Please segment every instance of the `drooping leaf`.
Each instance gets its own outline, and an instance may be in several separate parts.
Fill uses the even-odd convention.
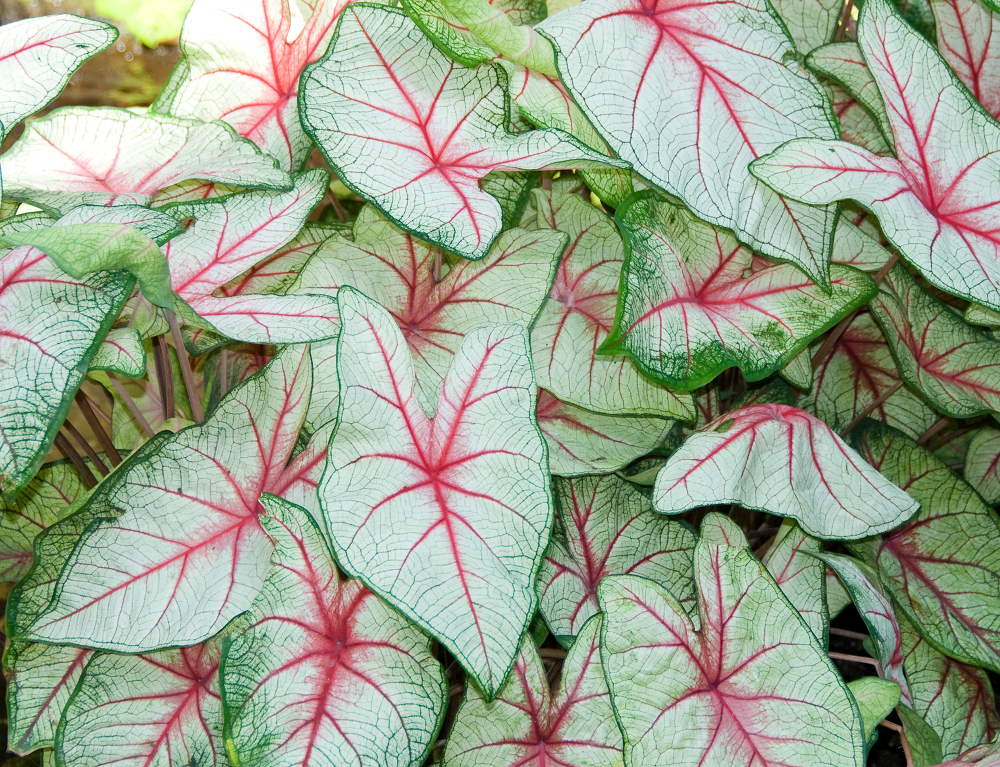
[[[198,643],[215,634],[233,617],[247,609],[261,589],[273,547],[258,522],[260,493],[270,492],[315,509],[314,492],[321,468],[325,434],[318,434],[290,461],[308,404],[311,376],[308,349],[290,345],[259,373],[231,392],[204,423],[143,445],[100,485],[80,512],[98,517],[85,531],[61,573],[48,607],[26,632],[24,638],[72,643],[121,652],[145,652],[165,647]],[[108,547],[129,551],[128,561],[108,560]]]
[[[603,474],[620,470],[660,445],[673,427],[673,421],[655,417],[631,416],[614,416],[597,413],[563,402],[545,390],[539,388],[537,403],[537,422],[548,446],[549,469],[553,474],[570,477],[591,474]]]
[[[159,765],[166,767],[214,767],[228,764],[222,749],[222,708],[218,682],[219,642],[213,641],[187,648],[165,650],[147,655],[122,655],[96,652],[90,659],[66,706],[56,737],[55,748],[59,763],[97,767]]]
[[[413,363],[401,331],[389,312],[346,286],[337,293],[342,325],[337,362],[341,388],[339,423],[330,442],[327,463],[318,493],[339,564],[430,632],[461,662],[489,697],[495,695],[517,656],[519,640],[536,609],[535,576],[543,556],[552,520],[545,446],[534,419],[535,396],[526,331],[516,326],[481,328],[466,334],[445,380],[434,420],[428,420],[414,396]]]
[[[995,705],[993,690],[986,672],[980,668],[960,662],[941,653],[922,637],[905,617],[899,616],[903,647],[903,663],[913,700],[912,707],[941,737],[943,759],[953,758],[973,747],[992,740],[1000,728],[1000,720]]]
[[[850,437],[864,458],[887,478],[906,490],[921,506],[919,513],[910,521],[885,536],[855,544],[856,552],[873,568],[892,595],[895,605],[934,646],[957,659],[994,669],[1000,669],[1000,631],[994,618],[1000,611],[1000,554],[993,543],[1000,534],[1000,519],[967,484],[951,472],[947,466],[911,440],[888,427],[867,420]]]
[[[644,377],[628,357],[597,355],[596,350],[606,338],[614,322],[620,275],[625,256],[622,240],[613,222],[604,212],[575,194],[536,190],[532,196],[536,228],[562,231],[569,235],[570,241],[557,271],[551,293],[532,330],[532,353],[537,384],[565,402],[597,412],[615,415],[653,415],[692,420],[695,414],[690,395],[676,394]]]
[[[1000,205],[995,181],[1000,168],[1000,126],[973,97],[932,46],[900,18],[887,0],[866,2],[857,25],[860,47],[885,103],[898,158],[881,157],[846,142],[827,142],[808,139],[792,141],[751,164],[752,173],[786,196],[816,205],[850,197],[877,215],[885,236],[932,284],[947,291],[1000,310],[1000,231],[995,222]]]
[[[942,747],[940,737],[928,723],[918,714],[908,707],[901,704],[897,709],[909,746],[914,767],[935,767],[943,761]]]
[[[800,69],[787,32],[768,3],[758,0],[673,4],[665,0],[604,0],[581,4],[545,20],[537,28],[554,41],[561,78],[578,104],[617,155],[632,164],[639,176],[681,200],[700,218],[734,232],[738,240],[767,256],[791,262],[824,286],[829,282],[829,256],[837,213],[833,208],[810,207],[782,199],[749,175],[747,163],[796,137],[836,138],[836,123],[821,86]]]
[[[701,538],[694,552],[700,629],[696,630],[682,607],[666,589],[652,581],[632,575],[606,577],[597,590],[603,616],[601,656],[617,718],[625,738],[625,764],[631,767],[718,765],[749,767],[826,765],[860,767],[864,764],[865,737],[857,707],[842,679],[812,634],[742,541],[736,546]]]
[[[125,327],[110,330],[91,359],[88,372],[97,370],[114,372],[129,378],[141,378],[146,372],[146,354],[141,335],[134,329]]]
[[[478,181],[495,168],[533,170],[546,168],[629,167],[585,146],[568,134],[552,129],[510,134],[506,76],[498,64],[469,69],[455,64],[435,48],[404,12],[377,6],[348,7],[326,55],[303,76],[301,113],[304,126],[346,185],[371,202],[402,228],[446,249],[472,259],[484,258],[502,228],[499,203],[479,188]]]
[[[261,524],[274,542],[273,568],[249,612],[239,618],[230,629],[222,663],[222,686],[226,717],[226,737],[232,760],[248,767],[305,767],[321,764],[356,764],[374,767],[419,767],[424,761],[447,711],[447,685],[441,665],[430,652],[430,638],[357,581],[342,581],[318,526],[304,510],[274,496],[263,495]]]
[[[903,384],[885,337],[870,313],[861,313],[854,319],[838,340],[831,352],[816,370],[814,384],[802,406],[828,424],[834,431],[841,432],[860,415],[867,414],[905,432],[914,438],[918,437],[937,420],[938,414],[915,392]],[[873,408],[873,403],[889,395]],[[890,394],[890,389],[898,386],[897,390]]]
[[[851,693],[858,705],[866,736],[867,748],[870,749],[877,739],[877,729],[879,725],[899,703],[900,697],[899,687],[893,682],[876,677],[863,677],[847,683]]]
[[[773,543],[761,561],[783,594],[798,612],[821,646],[827,648],[829,641],[828,633],[830,618],[827,607],[825,579],[826,567],[813,556],[823,551],[821,542],[805,533],[790,519],[786,519],[782,523]]]
[[[653,508],[662,513],[678,513],[700,506],[734,503],[795,519],[806,532],[824,539],[850,540],[866,537],[895,527],[914,514],[919,504],[873,469],[822,422],[803,411],[785,405],[759,404],[731,411],[689,437],[659,471],[653,493]]]
[[[1000,118],[1000,13],[975,0],[932,0],[929,5],[934,15],[938,48],[947,63],[981,105],[996,118]]]
[[[964,465],[964,478],[983,498],[988,504],[994,504],[1000,501],[1000,432],[992,429],[983,429],[976,434],[969,446]]]
[[[622,735],[617,727],[601,665],[599,646],[600,617],[594,616],[583,625],[563,664],[563,674],[557,693],[551,693],[543,664],[532,639],[526,636],[521,642],[520,652],[510,676],[493,701],[487,701],[478,689],[468,685],[448,738],[445,763],[457,767],[546,767],[553,764],[562,767],[622,767]]]
[[[642,192],[619,207],[615,217],[626,239],[626,253],[614,325],[600,349],[602,353],[628,353],[645,374],[665,385],[687,390],[701,387],[730,366],[738,365],[747,381],[760,380],[786,364],[816,336],[833,326],[839,319],[875,295],[872,282],[866,275],[849,267],[835,266],[828,270],[832,292],[825,291],[788,263],[768,267],[746,276],[754,255],[725,233],[699,221],[682,208],[670,204],[652,192]]]
[[[649,499],[632,485],[614,475],[554,479],[553,489],[556,506],[556,530],[539,573],[538,588],[541,612],[550,630],[562,643],[570,644],[586,622],[599,611],[595,588],[606,575],[635,574],[660,582],[687,609],[694,600],[692,552],[696,539],[694,532],[684,524],[653,513]]]
[[[955,417],[963,418],[1000,410],[1000,344],[987,333],[964,322],[960,315],[922,289],[903,267],[897,265],[887,275],[877,297],[871,304],[872,313],[882,328],[902,378],[921,393],[936,410]]]
[[[149,203],[157,192],[177,182],[194,178],[252,188],[287,189],[292,185],[287,173],[275,167],[275,161],[221,122],[206,123],[150,113],[138,114],[121,108],[64,108],[29,123],[19,141],[3,157],[4,195],[54,212],[65,212],[77,204]]]
[[[308,156],[311,145],[298,120],[298,79],[305,66],[317,59],[329,43],[337,17],[349,0],[321,0],[303,5],[289,0],[197,0],[187,14],[180,40],[184,64],[171,78],[166,95],[159,98],[153,109],[180,117],[227,121],[239,134],[250,139],[265,152],[277,158],[281,167],[292,172],[299,170]],[[301,7],[312,12],[307,19],[296,18]]]
[[[486,259],[443,266],[438,248],[400,231],[371,208],[364,209],[355,223],[353,242],[337,237],[320,248],[303,270],[294,290],[300,293],[334,294],[344,284],[376,299],[398,322],[413,358],[417,397],[425,412],[433,414],[447,372],[465,335],[476,327],[513,323],[528,328],[533,324],[551,287],[560,254],[565,248],[569,236],[561,232],[512,229],[501,235]]]

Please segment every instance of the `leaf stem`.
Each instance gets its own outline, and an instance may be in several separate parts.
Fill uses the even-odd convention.
[[[107,476],[109,472],[107,467],[101,460],[98,454],[71,422],[67,420],[63,422],[63,426],[76,443],[82,448],[84,452],[93,464],[96,471],[103,477]]]
[[[850,434],[863,420],[897,391],[903,384],[902,380],[899,381],[880,395],[861,411],[848,425],[840,435],[842,439],[846,439]]]
[[[342,223],[348,223],[348,217],[337,196],[332,191],[328,191],[331,201],[331,203],[338,217]]]
[[[833,627],[829,627],[829,632],[831,635],[844,637],[847,638],[859,640],[864,640],[869,638],[867,634]]]
[[[541,186],[544,191],[551,192],[552,190],[552,172],[547,170],[541,172]]]
[[[442,278],[442,255],[440,247],[434,246],[433,249],[433,259],[432,276],[434,283],[439,283]]]
[[[567,650],[560,648],[539,648],[539,657],[556,660],[561,660],[565,659],[567,655]]]
[[[220,375],[220,399],[228,393],[229,385],[229,360],[228,347],[223,347],[220,352],[220,358],[219,363],[221,368]]]
[[[62,432],[56,432],[54,442],[57,448],[71,461],[78,471],[84,484],[88,490],[96,486],[98,482],[96,478]]]
[[[112,467],[119,465],[123,459],[115,447],[109,435],[97,417],[88,399],[82,390],[78,390],[75,399],[85,419],[101,445]]]
[[[846,0],[845,4],[840,16],[834,40],[836,42],[842,41],[849,25],[855,4],[854,0]]]
[[[173,310],[163,309],[167,317],[179,362],[189,401],[193,418],[196,423],[204,422],[204,414],[200,399],[197,395],[195,378],[190,363],[190,358],[184,345],[178,321]]]
[[[951,420],[949,416],[943,416],[924,432],[917,440],[918,445],[924,446],[948,424]]]
[[[113,374],[109,374],[109,378],[115,390],[138,423],[148,438],[152,438],[155,434],[153,429],[137,405],[128,393],[121,382],[116,379]]]
[[[153,342],[154,358],[157,375],[157,382],[161,399],[161,405],[164,421],[174,417],[174,401],[172,371],[165,337],[161,335],[155,337]]]
[[[874,659],[864,656],[847,654],[830,651],[827,653],[830,658],[850,662],[867,664],[879,668],[879,663]]]

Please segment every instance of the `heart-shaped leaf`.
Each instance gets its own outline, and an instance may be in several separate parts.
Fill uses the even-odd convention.
[[[690,436],[670,458],[658,474],[653,493],[653,508],[663,513],[678,513],[700,506],[734,503],[795,519],[806,532],[824,539],[853,540],[894,528],[915,513],[919,504],[873,469],[822,422],[803,411],[785,405],[759,404],[731,411]]]
[[[813,556],[823,551],[821,542],[803,532],[792,520],[786,519],[782,523],[773,543],[763,558],[762,562],[784,595],[798,612],[821,645],[826,648],[829,642],[828,632],[830,617],[827,607],[825,581],[826,567]]]
[[[748,277],[754,255],[729,235],[699,221],[683,208],[670,204],[651,191],[630,198],[616,211],[616,220],[625,236],[627,249],[614,325],[599,351],[603,353],[628,353],[646,375],[665,385],[691,391],[707,383],[730,366],[738,365],[748,381],[760,380],[786,364],[815,337],[875,294],[871,278],[849,267],[835,266],[828,270],[832,291],[825,291],[792,266],[786,263],[756,270]]]
[[[665,0],[605,0],[577,5],[544,21],[537,28],[556,43],[559,72],[570,93],[613,150],[649,182],[682,200],[698,217],[736,233],[738,239],[764,255],[792,262],[821,284],[829,284],[829,257],[836,217],[834,209],[811,207],[782,199],[752,178],[745,168],[751,160],[796,137],[836,138],[836,122],[821,87],[799,69],[789,36],[768,2],[761,0],[674,4]]]
[[[922,637],[905,617],[899,616],[899,624],[902,637],[903,663],[913,700],[912,707],[941,737],[943,758],[952,758],[973,747],[992,740],[1000,728],[1000,720],[995,705],[993,690],[986,672],[982,669],[955,660],[941,653]]]
[[[886,477],[901,486],[921,505],[920,512],[910,521],[890,534],[854,545],[856,552],[875,570],[900,610],[934,646],[957,659],[996,670],[1000,668],[1000,630],[994,618],[1000,611],[1000,555],[994,543],[1000,533],[1000,519],[965,482],[953,474],[947,466],[901,433],[869,420],[852,433],[852,440],[864,458]]]
[[[975,435],[968,448],[964,468],[964,478],[983,498],[988,504],[994,504],[1000,501],[1000,432],[993,429],[982,429]]]
[[[634,486],[613,474],[600,477],[590,476],[568,479],[556,478],[553,487],[556,509],[556,527],[539,575],[538,586],[541,612],[550,631],[562,642],[569,646],[589,619],[599,611],[595,588],[606,575],[631,574],[640,575],[661,583],[688,609],[694,600],[692,552],[696,539],[695,533],[687,525],[653,513],[649,499]]]
[[[141,336],[138,331],[127,327],[111,329],[91,359],[88,371],[109,371],[117,373],[128,378],[138,378],[144,375],[146,370],[146,353]]]
[[[339,564],[433,634],[465,667],[490,698],[496,694],[517,656],[519,641],[536,608],[535,579],[552,523],[545,445],[534,419],[535,398],[526,331],[513,325],[481,328],[466,334],[445,380],[434,420],[427,419],[414,395],[413,364],[401,330],[388,311],[346,286],[337,294],[342,325],[337,364],[341,387],[339,423],[330,442],[326,468],[318,492]]]
[[[203,767],[227,765],[222,746],[222,708],[218,682],[219,652],[218,641],[187,648],[166,650],[148,655],[123,655],[95,653],[88,663],[65,708],[55,741],[56,757],[64,764],[87,764],[96,767],[129,764],[197,765]]]
[[[561,767],[620,767],[622,763],[622,737],[616,723],[601,665],[598,643],[601,618],[593,617],[583,625],[563,664],[562,677],[557,694],[551,694],[544,666],[532,638],[527,635],[521,642],[521,650],[510,676],[493,701],[488,702],[477,688],[469,685],[449,735],[444,763],[458,767],[545,767],[552,764]]]
[[[549,469],[552,473],[561,476],[574,476],[609,473],[619,470],[659,446],[674,426],[673,421],[655,417],[629,416],[613,416],[592,412],[561,401],[544,389],[538,389],[537,422],[548,446]]]
[[[552,285],[553,274],[569,237],[562,232],[513,229],[502,234],[485,260],[473,262],[463,260],[451,265],[443,265],[439,249],[399,230],[367,206],[355,222],[353,242],[340,237],[327,242],[306,265],[294,290],[301,293],[335,294],[341,285],[349,285],[368,296],[374,296],[399,324],[413,357],[417,398],[427,414],[434,412],[445,376],[465,335],[474,328],[509,323],[531,328]]]
[[[938,49],[952,69],[983,107],[995,117],[1000,119],[1000,12],[994,11],[975,0],[934,0],[929,4],[934,16]]]
[[[348,0],[320,0],[305,6],[283,0],[197,0],[186,15],[179,45],[184,57],[153,109],[172,115],[209,121],[220,118],[276,159],[285,170],[298,171],[308,156],[311,145],[298,120],[298,78],[306,65],[316,60],[328,45],[337,17]],[[298,14],[302,7],[313,11],[304,22]]]
[[[3,156],[4,195],[59,213],[81,203],[103,205],[119,202],[149,203],[157,192],[175,183],[194,178],[252,188],[287,189],[292,185],[287,173],[275,167],[275,161],[221,122],[206,123],[150,113],[138,114],[120,108],[65,108],[30,122],[14,147]]]
[[[563,401],[597,412],[610,414],[653,415],[691,420],[695,415],[690,395],[679,395],[645,378],[628,358],[597,355],[596,350],[606,338],[614,322],[621,268],[625,258],[622,240],[613,222],[604,212],[575,194],[536,190],[532,195],[535,227],[562,231],[570,235],[570,243],[563,256],[549,297],[532,330],[533,361],[538,385],[549,390]]]
[[[1000,410],[1000,343],[988,333],[968,325],[950,308],[923,290],[902,266],[896,266],[888,274],[877,297],[871,304],[871,311],[882,327],[902,378],[921,393],[936,410],[952,416],[963,418]]]
[[[249,606],[259,592],[268,569],[272,545],[258,523],[260,493],[269,491],[315,509],[314,491],[322,463],[324,434],[319,434],[290,461],[309,400],[311,368],[307,349],[290,345],[263,370],[229,394],[203,424],[145,444],[104,481],[78,514],[98,515],[98,522],[88,527],[62,571],[49,606],[26,632],[25,638],[78,644],[112,651],[139,652],[204,641]],[[127,562],[107,559],[108,545],[130,551]]]
[[[816,639],[742,541],[730,545],[701,536],[694,555],[700,625],[698,631],[672,594],[654,581],[629,575],[607,577],[597,588],[603,617],[601,656],[617,718],[625,738],[625,764],[629,767],[728,765],[738,767],[810,767],[817,764],[858,767],[864,764],[865,739],[855,701]]]
[[[995,182],[1000,169],[1000,125],[980,105],[942,59],[939,53],[901,18],[887,0],[866,2],[857,27],[861,50],[884,100],[898,158],[882,157],[845,142],[826,142],[809,139],[795,140],[750,164],[754,174],[784,195],[816,205],[850,197],[875,213],[888,240],[936,287],[1000,310],[1000,232],[994,222],[1000,206]]]
[[[403,11],[372,5],[354,5],[345,11],[326,55],[303,75],[301,113],[304,126],[344,183],[374,204],[399,226],[437,245],[472,259],[484,258],[501,230],[500,203],[479,188],[478,181],[496,168],[531,170],[546,168],[629,167],[591,149],[568,134],[552,129],[510,135],[506,76],[499,65],[485,65],[472,69],[458,66],[435,48]]]
[[[442,667],[430,652],[430,638],[357,581],[342,581],[318,526],[304,510],[274,496],[264,495],[261,522],[274,543],[273,568],[252,608],[231,627],[222,662],[222,686],[226,715],[226,737],[232,761],[248,767],[296,767],[324,763],[350,763],[380,767],[422,766],[447,710],[447,686]]]

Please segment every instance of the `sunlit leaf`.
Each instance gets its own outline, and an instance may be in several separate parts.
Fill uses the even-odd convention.
[[[631,767],[650,767],[666,763],[680,767],[703,765],[738,767],[762,766],[863,765],[865,740],[858,709],[846,686],[817,641],[745,545],[728,545],[701,539],[694,557],[701,629],[696,630],[682,607],[666,589],[650,580],[631,575],[607,577],[597,589],[603,615],[601,655],[617,717],[625,738],[625,764]]]
[[[823,551],[821,542],[805,533],[791,520],[784,520],[772,544],[763,558],[762,562],[784,595],[799,613],[822,647],[827,647],[829,640],[828,633],[830,617],[827,609],[825,579],[826,567],[813,556]]]
[[[555,42],[560,75],[570,93],[616,154],[633,165],[637,174],[682,201],[700,218],[734,232],[738,239],[762,254],[794,263],[821,284],[828,284],[828,267],[836,211],[783,200],[747,172],[748,162],[796,137],[834,138],[839,134],[823,89],[798,66],[790,38],[769,3],[758,0],[674,4],[664,0],[603,0],[583,3],[545,20],[537,28]]]
[[[748,273],[754,255],[729,235],[697,220],[682,208],[671,204],[649,191],[631,198],[617,209],[616,219],[625,236],[627,251],[614,326],[599,350],[603,353],[628,353],[646,375],[664,384],[688,391],[704,385],[730,366],[738,365],[747,381],[760,380],[786,364],[814,338],[875,294],[870,277],[848,267],[834,266],[829,270],[832,292],[825,291],[788,263]]]
[[[328,461],[318,492],[339,564],[429,631],[466,667],[489,697],[495,695],[517,656],[519,639],[536,609],[535,576],[543,556],[552,520],[545,447],[534,418],[535,395],[526,330],[509,325],[477,329],[466,335],[446,376],[434,420],[427,419],[414,395],[413,361],[402,333],[389,312],[346,286],[337,294],[342,324],[337,364],[341,387],[339,423],[329,445]]]
[[[121,108],[64,108],[29,123],[21,139],[3,156],[4,196],[26,201],[50,211],[64,212],[81,203],[102,205],[125,202],[147,204],[158,191],[178,182],[193,178],[254,188],[287,189],[291,184],[288,174],[275,167],[275,161],[220,122],[207,123],[153,114],[138,114]]]
[[[1000,534],[1000,521],[995,512],[984,504],[977,494],[942,462],[898,432],[869,420],[852,433],[852,441],[865,459],[889,479],[905,489],[921,506],[919,513],[902,527],[882,537],[855,544],[857,553],[876,570],[882,583],[888,588],[897,607],[935,647],[960,660],[993,669],[1000,669],[1000,630],[994,617],[1000,612],[1000,555],[994,543]]]
[[[983,429],[976,434],[969,446],[963,471],[965,480],[980,494],[987,503],[994,504],[1000,501],[1000,432],[993,429]]]
[[[1000,228],[995,224],[1000,203],[995,182],[1000,169],[1000,126],[973,97],[932,46],[900,18],[887,0],[870,0],[862,9],[858,29],[860,47],[885,103],[898,158],[881,157],[850,144],[809,139],[790,141],[774,152],[751,163],[755,175],[786,196],[816,205],[851,198],[874,212],[886,237],[934,286],[1000,310]]]
[[[787,405],[759,404],[729,412],[689,437],[660,470],[653,493],[653,508],[663,513],[678,513],[700,506],[734,503],[795,519],[806,532],[824,539],[856,539],[894,528],[915,513],[918,503],[872,468],[822,422],[805,412]]]
[[[934,14],[938,48],[949,65],[983,107],[995,117],[1000,118],[1000,13],[992,10],[976,0],[932,0],[930,7]]]
[[[144,375],[146,370],[146,354],[141,336],[135,329],[127,328],[114,328],[108,332],[92,358],[88,370],[92,371],[97,370],[114,372],[129,378],[138,378]]]
[[[448,739],[444,763],[458,767],[548,767],[620,767],[622,763],[622,735],[617,727],[601,665],[598,643],[601,618],[593,617],[583,625],[563,664],[563,675],[556,694],[551,693],[543,664],[532,639],[526,636],[521,642],[520,652],[510,676],[493,701],[487,702],[481,692],[473,686],[467,686],[466,695],[457,714]]]
[[[318,764],[356,764],[377,767],[422,765],[447,709],[447,684],[441,667],[430,651],[430,638],[357,581],[342,581],[318,526],[303,509],[265,494],[260,522],[274,542],[273,568],[252,608],[232,626],[223,659],[222,684],[227,717],[226,734],[232,760],[248,767],[294,767]]]
[[[61,763],[96,767],[128,765],[162,765],[166,767],[211,767],[228,764],[222,749],[222,709],[218,681],[219,653],[218,641],[187,648],[165,650],[148,655],[123,655],[96,653],[91,657],[65,709],[56,738],[55,748]]]
[[[556,528],[539,575],[538,584],[541,611],[550,630],[562,642],[569,644],[589,619],[599,611],[595,589],[606,575],[632,574],[644,576],[662,584],[688,609],[694,597],[692,551],[697,536],[687,525],[653,513],[649,499],[632,485],[614,475],[554,480],[553,489],[556,505]]]
[[[509,107],[505,75],[499,65],[485,65],[472,69],[457,65],[436,49],[404,12],[376,6],[348,7],[326,55],[304,75],[302,121],[342,181],[406,230],[468,258],[484,258],[502,228],[499,203],[479,188],[478,181],[495,168],[533,170],[546,168],[629,167],[587,147],[568,134],[553,129],[509,134]]]
[[[115,651],[138,652],[203,641],[248,607],[259,592],[268,569],[272,545],[258,523],[260,493],[270,492],[315,509],[314,493],[322,463],[324,435],[319,434],[289,462],[308,405],[311,371],[307,349],[293,346],[276,356],[267,367],[229,394],[204,423],[144,444],[104,481],[78,514],[99,515],[96,523],[88,527],[60,575],[48,608],[25,633],[25,638],[72,643]],[[107,558],[108,546],[130,552],[126,562]]]

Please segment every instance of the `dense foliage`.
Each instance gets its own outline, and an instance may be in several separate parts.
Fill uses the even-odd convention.
[[[6,607],[9,749],[56,765],[325,767],[863,767],[881,732],[897,739],[908,765],[1000,765],[1000,724],[990,680],[1000,659],[1000,359],[1000,7],[983,0],[691,0],[402,0],[402,6],[322,0],[195,0],[183,26],[180,63],[150,109],[62,107],[37,118],[83,62],[115,41],[105,23],[59,14],[0,27],[0,139],[26,119],[19,139],[0,159],[0,581],[16,582]],[[855,628],[830,624],[845,609]]]

